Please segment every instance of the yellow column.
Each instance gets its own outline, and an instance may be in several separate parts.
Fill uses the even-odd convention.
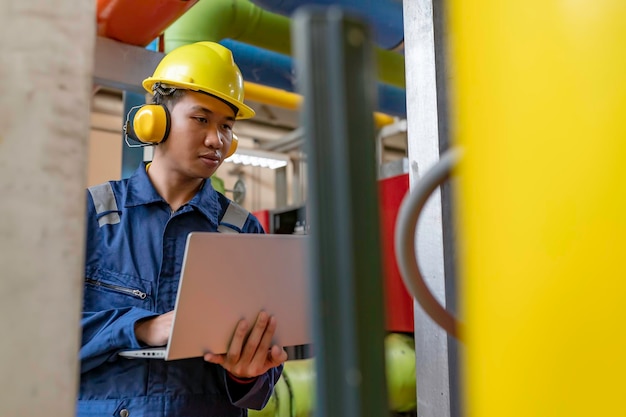
[[[626,365],[626,80],[626,4],[625,0],[551,1],[454,0],[449,4],[456,140],[466,151],[459,171],[460,189],[459,215],[462,251],[463,317],[466,324],[465,390],[468,417],[607,416],[626,415],[624,400]]]

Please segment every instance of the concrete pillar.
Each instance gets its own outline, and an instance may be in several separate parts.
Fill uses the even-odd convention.
[[[8,416],[74,416],[78,374],[79,324],[81,305],[84,235],[84,211],[86,172],[86,146],[88,137],[95,24],[95,1],[32,0],[27,2],[5,1],[0,3],[0,333],[0,414]]]

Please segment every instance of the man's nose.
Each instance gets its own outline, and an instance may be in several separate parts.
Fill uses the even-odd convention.
[[[205,136],[205,146],[216,149],[221,149],[224,143],[224,140],[218,129],[214,127],[210,127]]]

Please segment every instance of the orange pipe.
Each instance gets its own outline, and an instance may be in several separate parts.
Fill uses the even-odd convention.
[[[146,46],[163,32],[169,26],[191,8],[198,0],[181,1],[177,0],[160,0],[157,7],[154,0],[97,0],[97,9],[96,14],[98,35],[136,46]]]

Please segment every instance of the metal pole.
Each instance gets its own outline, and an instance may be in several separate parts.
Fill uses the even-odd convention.
[[[410,178],[412,187],[426,171],[439,160],[440,149],[447,147],[447,126],[445,92],[445,71],[437,65],[443,65],[443,34],[441,25],[434,25],[442,22],[441,7],[433,8],[433,0],[418,0],[403,2],[405,34],[405,52],[406,68],[408,153],[410,168]],[[455,351],[450,352],[450,342],[444,330],[440,329],[417,304],[415,310],[415,332],[418,417],[446,417],[459,415],[458,403],[451,390],[458,379],[456,368],[449,368],[456,357]],[[449,191],[445,187],[443,192],[435,191],[423,210],[417,231],[417,252],[425,279],[430,289],[443,305],[455,301],[447,292],[453,289],[450,282],[446,282],[446,275],[452,272],[451,246],[450,241],[450,225]]]
[[[309,197],[310,233],[312,241],[310,269],[314,278],[313,294],[314,318],[313,323],[317,378],[317,415],[327,417],[383,416],[388,414],[384,360],[384,315],[382,291],[375,143],[375,131],[371,115],[376,92],[375,85],[372,41],[368,30],[361,22],[351,18],[339,9],[332,7],[327,9],[312,8],[297,10],[292,27],[300,88],[304,97],[303,118],[307,150],[310,186]]]
[[[124,138],[124,132],[122,132],[122,169],[121,178],[129,178],[143,160],[144,156],[144,147],[127,147]],[[134,107],[142,105],[146,103],[145,95],[126,90],[123,93],[123,123],[125,123],[128,112]]]
[[[296,159],[295,157],[293,161],[292,180],[291,182],[292,186],[292,205],[297,206],[303,203],[305,200],[303,185],[303,177],[305,167],[303,159],[303,154],[301,151]]]
[[[278,208],[286,207],[288,199],[287,196],[288,187],[287,180],[287,167],[282,167],[274,170],[275,176],[275,207]]]

